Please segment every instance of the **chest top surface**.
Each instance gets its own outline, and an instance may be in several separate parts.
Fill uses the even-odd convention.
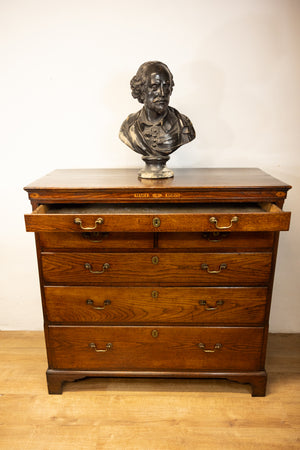
[[[279,180],[256,168],[202,168],[198,169],[180,169],[174,170],[174,178],[154,180],[138,179],[137,174],[137,169],[58,169],[24,187],[28,193],[31,200],[45,202],[62,201],[79,202],[86,201],[146,201],[196,201],[200,199],[205,201],[222,199],[230,201],[247,199],[272,201],[285,198],[288,190],[291,186]]]

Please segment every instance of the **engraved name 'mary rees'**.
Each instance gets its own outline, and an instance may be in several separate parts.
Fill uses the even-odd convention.
[[[168,67],[161,62],[155,61],[150,61],[141,65],[136,74],[131,81],[132,96],[138,99],[139,102],[144,104],[143,108],[136,113],[130,115],[123,123],[121,127],[119,136],[121,140],[133,150],[142,155],[146,164],[145,169],[139,172],[139,177],[144,178],[168,178],[173,176],[173,172],[164,166],[169,159],[169,155],[183,145],[191,141],[195,138],[195,132],[192,124],[186,116],[178,112],[176,109],[169,106],[169,102],[172,92],[174,84],[173,77]]]

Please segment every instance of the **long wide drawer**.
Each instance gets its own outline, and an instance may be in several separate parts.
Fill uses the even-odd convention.
[[[139,370],[143,369],[160,370],[250,370],[259,370],[262,344],[263,340],[263,328],[179,327],[117,327],[93,327],[49,326],[48,335],[49,366],[53,369],[70,369],[99,370],[103,369],[120,370]]]
[[[128,283],[138,285],[150,283],[174,285],[178,284],[191,285],[226,286],[233,285],[239,286],[264,285],[268,283],[271,270],[271,253],[155,253],[60,253],[42,253],[42,267],[45,284],[52,283],[57,283],[77,285],[86,284],[119,284],[128,285]]]
[[[49,321],[60,323],[83,323],[87,322],[110,323],[204,323],[208,324],[212,323],[241,324],[260,324],[264,323],[267,293],[267,288],[186,288],[158,287],[154,288],[144,287],[127,288],[117,287],[92,287],[46,286],[44,290],[45,294],[46,316]]]
[[[273,203],[258,204],[254,203],[220,204],[203,204],[127,204],[122,205],[118,204],[66,205],[41,205],[31,214],[25,215],[26,230],[39,232],[46,231],[65,231],[76,232],[80,231],[121,232],[131,232],[138,231],[142,232],[163,231],[167,232],[200,231],[210,232],[223,230],[234,231],[278,231],[289,230],[290,213],[283,211]]]

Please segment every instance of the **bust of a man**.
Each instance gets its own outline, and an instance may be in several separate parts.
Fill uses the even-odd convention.
[[[144,104],[143,108],[137,112],[130,115],[123,123],[121,127],[119,136],[121,140],[133,150],[138,153],[153,160],[156,158],[169,159],[168,155],[175,151],[181,146],[191,141],[195,138],[195,132],[192,124],[186,116],[178,112],[176,109],[169,106],[169,102],[172,92],[174,84],[173,77],[168,67],[161,62],[155,61],[150,61],[141,65],[136,74],[131,81],[131,88],[133,97],[138,99],[139,102]]]

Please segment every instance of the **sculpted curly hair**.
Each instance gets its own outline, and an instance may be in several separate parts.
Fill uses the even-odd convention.
[[[144,88],[146,83],[146,73],[149,66],[154,65],[159,65],[168,72],[170,76],[171,86],[171,91],[174,85],[173,76],[168,67],[164,63],[157,61],[150,61],[142,64],[139,68],[135,76],[131,80],[130,84],[133,97],[137,99],[140,103],[144,103],[145,96],[144,92]]]

